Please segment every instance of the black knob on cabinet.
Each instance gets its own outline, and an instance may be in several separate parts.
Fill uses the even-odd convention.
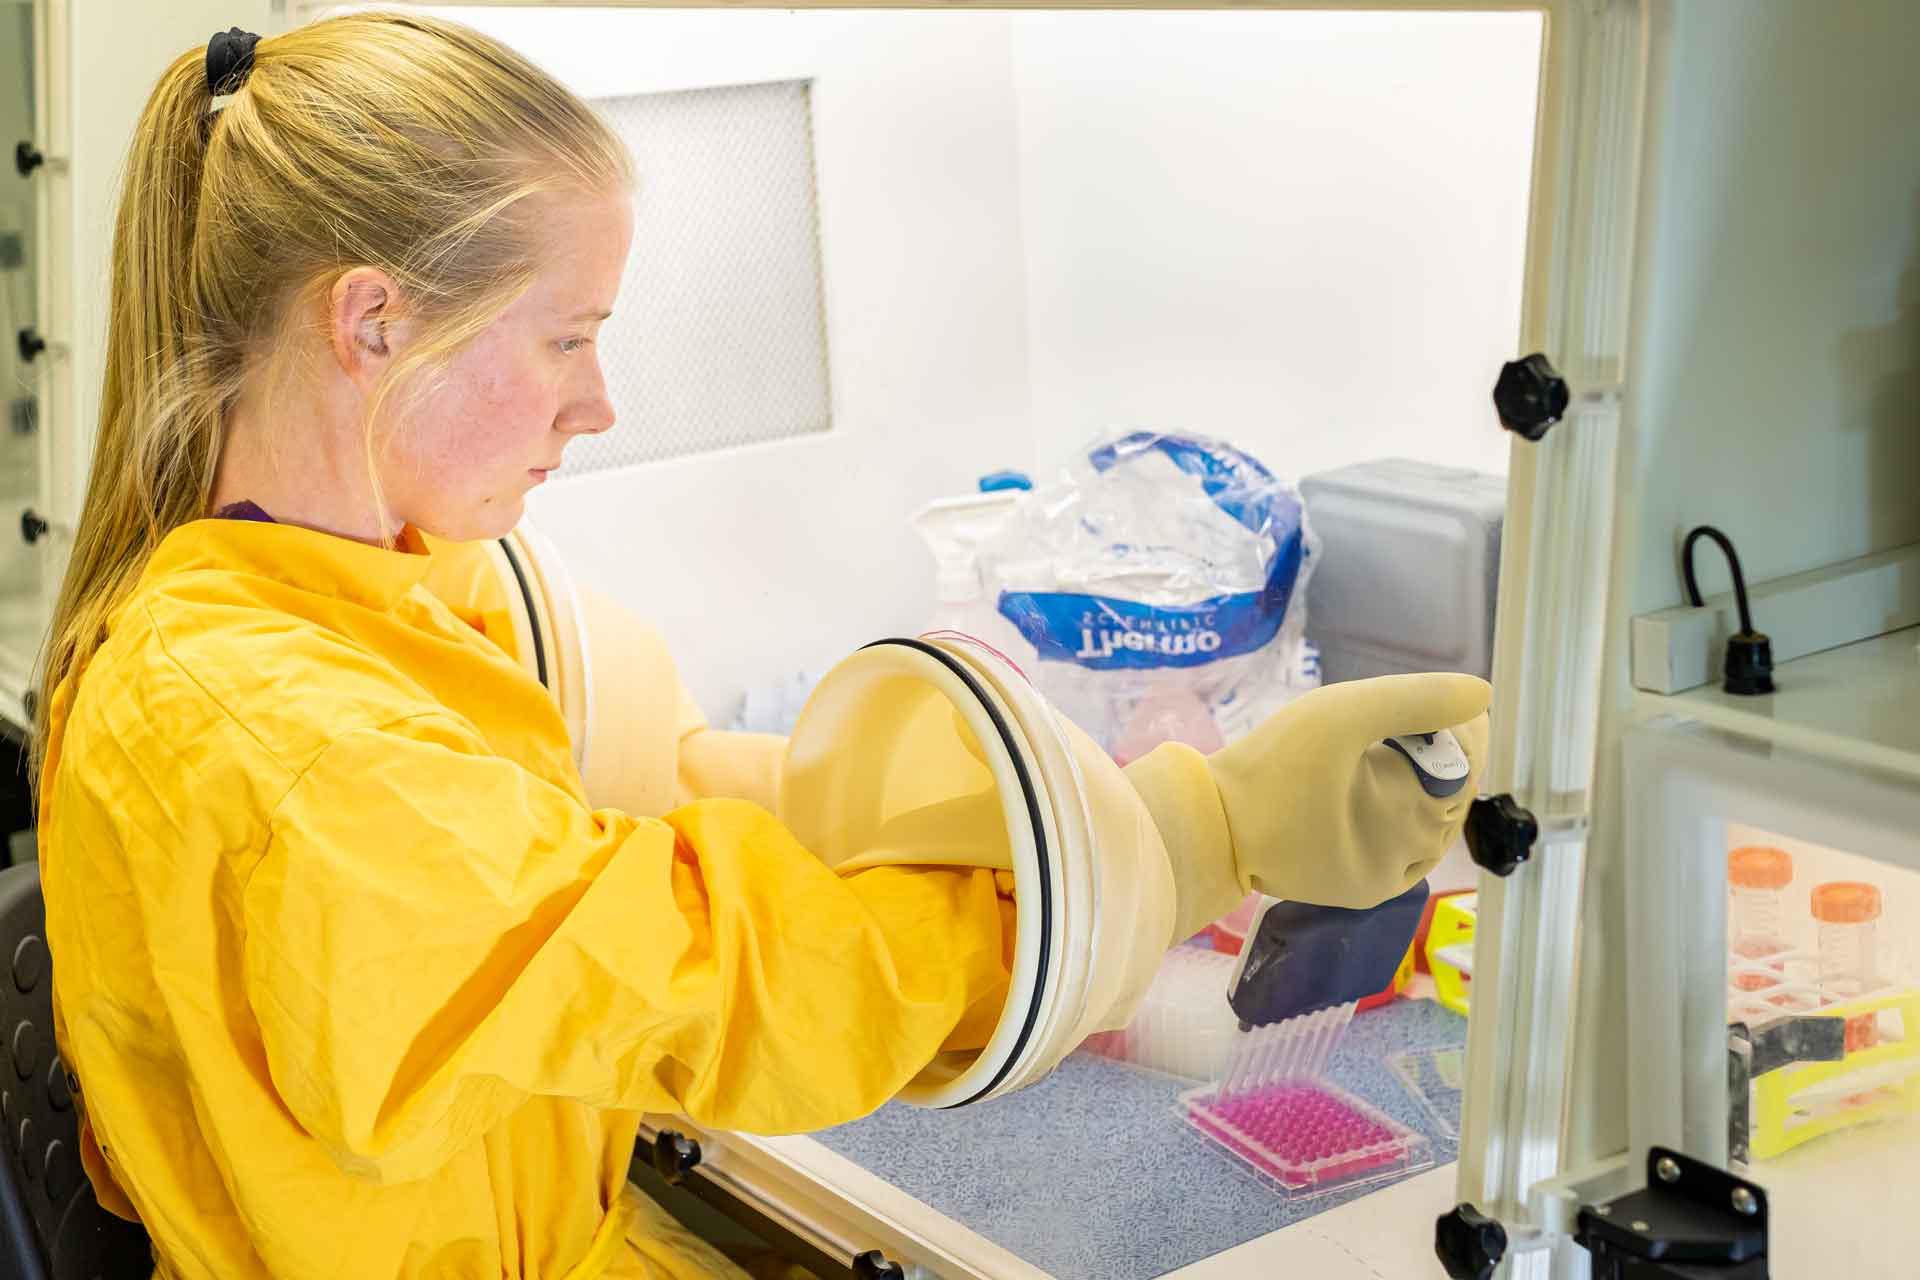
[[[1479,1212],[1470,1204],[1462,1203],[1436,1220],[1435,1250],[1448,1276],[1455,1280],[1491,1280],[1494,1270],[1504,1256],[1508,1244],[1506,1232],[1499,1222]]]
[[[1494,403],[1502,425],[1531,441],[1539,441],[1549,428],[1561,420],[1571,401],[1567,382],[1555,371],[1545,354],[1536,353],[1504,365],[1493,392]]]
[[[676,1131],[663,1129],[656,1135],[653,1151],[653,1165],[655,1170],[669,1186],[680,1186],[690,1172],[701,1163],[702,1153],[698,1142]]]
[[[50,526],[46,519],[29,509],[23,512],[21,519],[21,530],[24,540],[30,544],[35,543],[49,531]]]
[[[1470,808],[1464,834],[1473,862],[1497,876],[1506,877],[1529,858],[1538,834],[1538,824],[1533,815],[1517,803],[1511,795],[1475,798]]]
[[[33,171],[45,163],[45,156],[28,139],[16,143],[15,158],[16,169],[21,176],[30,176]]]
[[[30,362],[47,349],[47,343],[33,327],[26,327],[17,332],[17,347],[22,361]]]
[[[853,1259],[852,1272],[860,1280],[904,1280],[904,1270],[900,1265],[889,1260],[879,1250],[871,1250],[858,1255]]]

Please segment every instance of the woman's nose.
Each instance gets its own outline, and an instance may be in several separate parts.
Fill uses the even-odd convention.
[[[564,408],[556,424],[558,429],[569,435],[599,434],[614,426],[616,414],[607,392],[604,379],[596,360],[588,383],[580,388],[577,395]]]
[[[615,411],[610,401],[604,393],[569,404],[555,425],[561,432],[568,435],[586,435],[603,433],[615,424]]]

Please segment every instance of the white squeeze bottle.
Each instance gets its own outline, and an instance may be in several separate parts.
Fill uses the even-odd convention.
[[[1024,669],[1030,665],[1033,653],[1015,627],[998,613],[995,602],[988,598],[979,566],[979,548],[1001,528],[1032,484],[1020,473],[1004,472],[981,478],[979,493],[933,501],[914,516],[912,523],[935,558],[935,609],[926,631],[956,631],[976,638],[998,650]]]

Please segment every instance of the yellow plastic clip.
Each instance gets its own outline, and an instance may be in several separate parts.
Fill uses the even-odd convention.
[[[1470,893],[1449,896],[1438,900],[1426,939],[1426,958],[1435,982],[1437,1000],[1445,1007],[1464,1016],[1469,1014],[1474,935],[1477,917],[1477,894]]]

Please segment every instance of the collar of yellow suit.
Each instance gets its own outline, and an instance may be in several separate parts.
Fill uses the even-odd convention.
[[[391,608],[427,575],[432,557],[427,541],[411,524],[403,528],[394,548],[384,548],[292,525],[228,519],[202,519],[180,526],[167,535],[153,555],[145,572],[150,576],[195,569],[213,569],[253,574],[383,611]]]

